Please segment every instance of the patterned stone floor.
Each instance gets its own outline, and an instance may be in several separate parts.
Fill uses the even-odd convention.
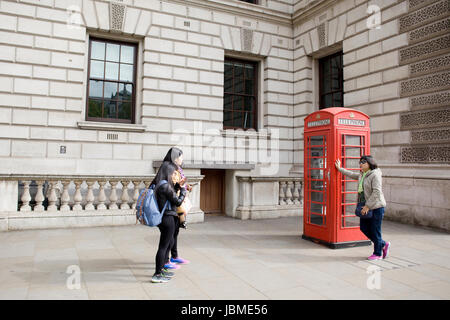
[[[179,250],[182,257],[191,260],[190,264],[182,266],[170,282],[163,284],[153,284],[149,281],[154,270],[154,260],[159,238],[159,229],[137,225],[117,227],[83,228],[21,231],[0,233],[0,299],[450,299],[450,234],[387,221],[383,221],[383,238],[393,243],[390,256],[387,260],[370,262],[366,259],[372,252],[372,247],[360,247],[335,250],[301,239],[302,221],[298,218],[289,218],[243,221],[221,216],[207,216],[205,223],[189,225],[188,230],[180,230]],[[79,278],[79,289],[76,285]]]

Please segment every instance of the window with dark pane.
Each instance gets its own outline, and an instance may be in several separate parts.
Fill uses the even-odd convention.
[[[257,72],[257,63],[248,61],[226,58],[224,68],[224,114],[223,121],[224,129],[234,128],[238,128],[246,130],[251,128],[256,129],[257,125],[256,121],[257,115]]]
[[[319,88],[320,102],[319,109],[322,109],[332,107],[344,107],[343,98],[343,55],[341,51],[332,55],[319,59]]]
[[[126,43],[101,39],[91,38],[89,52],[89,68],[87,92],[87,120],[98,121],[133,123],[135,103],[136,68],[137,46],[131,43]]]
[[[254,4],[258,4],[258,1],[260,0],[240,0],[240,1]]]

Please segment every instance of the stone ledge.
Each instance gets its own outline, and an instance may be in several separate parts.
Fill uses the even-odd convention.
[[[134,124],[112,123],[105,122],[83,121],[78,121],[77,124],[79,129],[98,130],[115,131],[138,132],[145,132],[147,128],[147,126],[146,125]]]

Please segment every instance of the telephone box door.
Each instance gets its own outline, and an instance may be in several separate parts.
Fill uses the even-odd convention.
[[[329,194],[330,168],[327,162],[330,152],[329,146],[330,136],[329,131],[318,131],[309,133],[306,137],[305,163],[306,165],[306,184],[305,188],[306,202],[306,211],[304,214],[304,230],[306,235],[321,239],[328,239],[330,235],[328,225],[329,223],[327,215],[330,212],[328,208],[330,199]]]
[[[357,199],[358,181],[350,178],[340,173],[340,186],[336,189],[341,191],[337,198],[339,207],[336,224],[338,225],[340,230],[337,234],[336,242],[342,242],[360,240],[365,240],[367,239],[359,229],[360,222],[360,218],[355,215],[355,211]],[[360,173],[359,161],[361,156],[366,154],[370,154],[369,148],[370,144],[368,140],[369,136],[367,132],[348,130],[338,130],[338,146],[339,144],[338,156],[341,162],[341,166],[346,169]]]

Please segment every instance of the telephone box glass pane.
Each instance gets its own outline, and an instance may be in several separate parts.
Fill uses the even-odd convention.
[[[311,187],[310,189],[316,191],[323,191],[323,181],[310,181]]]
[[[346,147],[345,150],[345,156],[348,157],[361,157],[361,148],[357,147]]]
[[[353,181],[343,181],[343,189],[348,192],[353,191],[355,191],[356,192],[358,187],[358,183]]]
[[[352,204],[354,205],[346,205],[342,206],[343,208],[343,215],[348,216],[355,216],[356,204]]]
[[[324,141],[323,136],[314,136],[310,138],[311,144],[312,145],[324,145]]]
[[[324,214],[324,207],[326,207],[322,204],[316,203],[311,203],[310,206],[310,211],[313,213],[320,214]]]
[[[362,137],[360,136],[355,136],[347,135],[346,138],[346,145],[362,145],[361,140]]]
[[[312,214],[310,217],[310,223],[312,224],[321,225],[319,226],[324,225],[324,217],[320,215],[316,215]]]
[[[313,157],[323,157],[324,155],[324,148],[322,147],[314,147],[310,148],[310,156]]]
[[[359,168],[359,160],[361,159],[357,158],[359,159],[345,159],[344,167],[347,168]]]
[[[324,201],[324,197],[322,196],[325,194],[318,192],[311,192],[311,201],[318,202],[322,202]]]
[[[312,159],[311,160],[311,168],[323,168],[324,166],[324,162],[322,158],[314,158]]]
[[[323,178],[323,170],[309,170],[310,174],[310,178],[313,179],[318,179],[322,180]]]
[[[357,198],[356,193],[347,193],[343,194],[343,199],[345,203],[352,203],[356,202]]]

